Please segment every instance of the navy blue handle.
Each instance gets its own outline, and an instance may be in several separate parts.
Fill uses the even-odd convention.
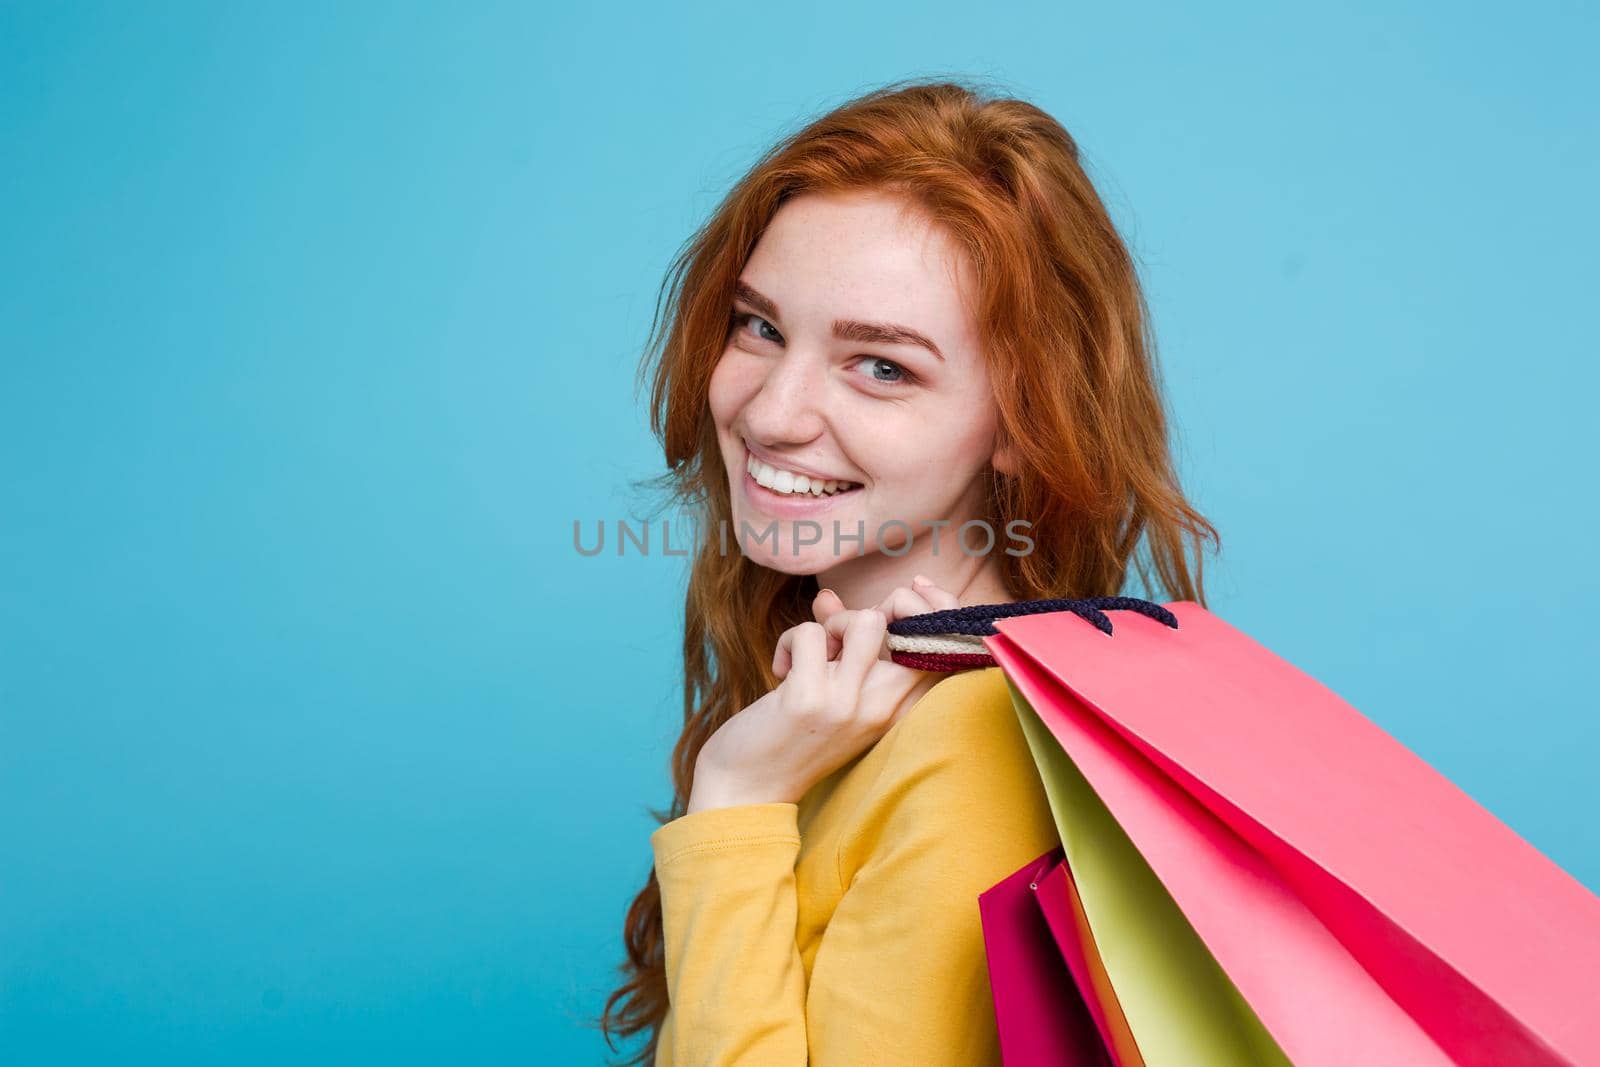
[[[1178,628],[1178,619],[1169,609],[1148,600],[1117,595],[1078,599],[1042,599],[1003,604],[976,605],[925,613],[896,620],[887,626],[888,633],[898,636],[926,636],[956,634],[984,636],[996,634],[993,619],[1021,615],[1069,611],[1081,616],[1108,635],[1113,633],[1112,621],[1103,613],[1108,610],[1131,610],[1157,620],[1172,628]]]

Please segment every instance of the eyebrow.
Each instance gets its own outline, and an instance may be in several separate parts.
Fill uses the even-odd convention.
[[[897,324],[840,319],[832,323],[833,336],[838,339],[860,343],[909,344],[925,348],[942,362],[945,358],[935,343],[920,332]],[[760,314],[774,320],[782,319],[779,310],[774,302],[741,280],[735,283],[735,295],[757,309]]]

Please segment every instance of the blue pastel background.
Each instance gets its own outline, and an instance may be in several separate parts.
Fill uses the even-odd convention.
[[[1572,4],[1069,4],[700,5],[40,3],[0,4],[0,1064],[603,1063],[605,1045],[580,1019],[598,1012],[622,957],[621,918],[649,868],[647,808],[667,803],[683,572],[676,558],[575,554],[571,524],[636,512],[629,483],[660,464],[631,380],[669,258],[736,176],[779,135],[857,92],[898,77],[939,72],[987,77],[1047,108],[1074,133],[1145,272],[1189,487],[1225,540],[1206,573],[1212,608],[1334,687],[1588,885],[1600,889],[1594,468],[1597,14]]]

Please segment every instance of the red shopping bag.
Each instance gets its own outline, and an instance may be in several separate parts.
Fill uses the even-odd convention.
[[[1051,920],[1060,921],[1059,914],[1047,915],[1038,895],[1056,888],[1046,877],[1059,872],[1064,860],[1059,848],[1036,859],[979,896],[979,907],[1003,1061],[1009,1067],[1124,1067],[1112,1060],[1102,1037],[1104,1023],[1094,1015],[1079,987],[1090,988],[1083,978],[1081,952],[1076,966],[1069,966],[1070,956],[1064,955]],[[1074,938],[1066,945],[1069,953],[1078,947]]]
[[[1006,675],[1019,702],[1038,716],[1121,826],[1245,1001],[1294,1064],[1403,1063],[1600,1064],[1600,899],[1413,753],[1321,684],[1194,602],[1167,604],[1176,627],[1140,614],[1118,612],[1111,635],[1072,611],[998,618],[982,642]]]

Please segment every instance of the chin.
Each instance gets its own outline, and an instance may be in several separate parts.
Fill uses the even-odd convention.
[[[808,551],[795,556],[784,553],[773,554],[763,551],[747,554],[747,558],[753,563],[765,568],[793,576],[816,575],[826,570],[836,562],[833,558],[813,554]]]
[[[837,564],[840,558],[832,553],[828,535],[821,543],[803,545],[797,552],[793,546],[794,525],[779,519],[776,538],[770,537],[758,542],[754,533],[740,545],[735,541],[741,520],[748,522],[754,531],[764,530],[771,519],[761,516],[735,515],[730,524],[729,553],[740,552],[752,562],[766,568],[792,575],[817,574]]]

